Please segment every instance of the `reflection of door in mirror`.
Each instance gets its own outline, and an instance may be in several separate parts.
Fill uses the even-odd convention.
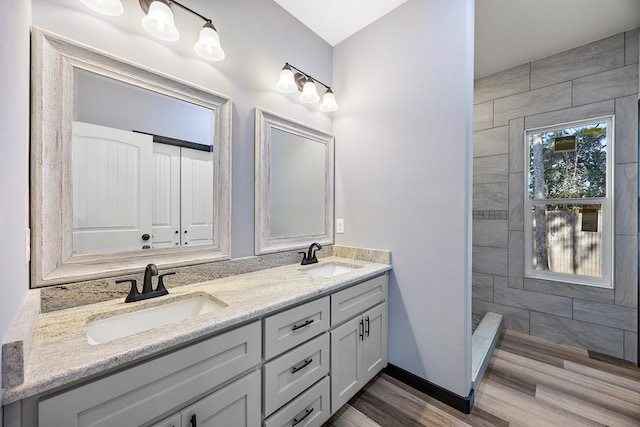
[[[86,254],[139,249],[146,244],[143,236],[151,234],[151,206],[152,164],[151,160],[152,136],[80,122],[73,122],[73,129],[73,218],[73,247],[74,253]]]
[[[207,244],[213,243],[213,190],[211,178],[213,171],[213,153],[209,151],[180,147],[158,143],[154,143],[154,158],[153,227],[153,248]]]
[[[199,150],[153,142],[153,136],[79,122],[73,122],[73,160],[74,211],[73,252],[79,254],[85,254],[203,244],[211,244],[213,240],[213,193],[211,177],[213,172],[213,153],[207,149]]]

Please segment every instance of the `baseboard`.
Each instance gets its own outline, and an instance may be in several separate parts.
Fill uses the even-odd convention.
[[[440,401],[457,410],[466,414],[470,413],[473,407],[474,399],[474,390],[472,389],[467,397],[463,397],[449,391],[414,374],[392,364],[389,364],[383,371],[388,375]]]

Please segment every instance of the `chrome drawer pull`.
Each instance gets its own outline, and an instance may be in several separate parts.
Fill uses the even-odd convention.
[[[312,407],[313,408],[307,409],[305,410],[305,414],[299,419],[294,418],[293,420],[292,427],[295,426],[301,422],[305,419],[313,412],[314,408]]]
[[[309,359],[305,359],[300,366],[293,366],[291,372],[292,374],[297,372],[309,365],[314,360],[311,358]]]
[[[313,323],[315,321],[312,319],[307,319],[303,324],[297,325],[294,324],[292,327],[292,330],[295,331],[302,328],[306,327]]]

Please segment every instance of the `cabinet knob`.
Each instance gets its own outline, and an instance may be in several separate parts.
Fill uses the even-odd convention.
[[[150,235],[147,233],[146,233],[141,236],[142,240],[146,241],[150,239]]]

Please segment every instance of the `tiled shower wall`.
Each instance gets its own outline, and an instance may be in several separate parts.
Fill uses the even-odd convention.
[[[639,33],[636,29],[476,80],[474,94],[473,236],[473,313],[479,314],[491,311],[505,315],[505,327],[634,362],[637,358],[638,281],[637,276],[638,119],[637,104],[639,88]],[[607,115],[615,114],[615,289],[604,289],[524,277],[524,129]]]

